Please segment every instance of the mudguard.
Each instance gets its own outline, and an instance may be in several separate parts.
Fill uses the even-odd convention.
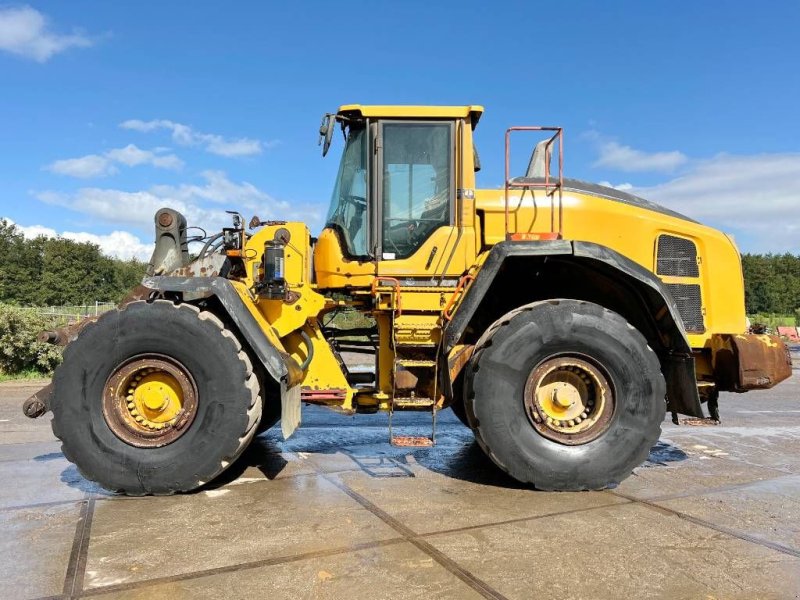
[[[639,303],[645,306],[659,347],[655,348],[660,360],[667,387],[668,410],[678,413],[698,417],[704,417],[696,383],[695,366],[691,348],[676,303],[667,289],[654,273],[608,247],[588,242],[561,240],[538,241],[505,241],[494,246],[461,300],[452,319],[446,326],[443,333],[444,355],[448,355],[462,339],[485,297],[492,292],[492,287],[499,272],[507,261],[527,257],[558,257],[563,260],[582,264],[602,273],[605,277],[625,284],[638,298]],[[445,394],[452,397],[452,385],[450,369],[441,369]]]
[[[202,277],[150,276],[142,279],[142,286],[153,291],[179,293],[194,300],[203,298],[216,297],[227,314],[255,355],[267,371],[280,386],[282,411],[281,426],[284,438],[288,438],[296,429],[300,422],[300,382],[303,375],[295,360],[271,342],[242,300],[230,281],[222,277]]]

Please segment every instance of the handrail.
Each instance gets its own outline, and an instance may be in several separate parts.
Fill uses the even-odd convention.
[[[372,280],[371,293],[373,296],[377,295],[377,289],[379,286],[381,281],[386,281],[391,283],[394,290],[396,300],[392,308],[397,312],[397,316],[400,316],[402,312],[401,303],[401,292],[399,280],[393,277],[383,276],[377,276]]]
[[[563,205],[562,201],[563,179],[563,128],[552,126],[515,126],[507,129],[505,135],[504,220],[506,241],[512,239],[512,234],[509,230],[509,190],[513,188],[533,189],[538,188],[544,189],[546,194],[551,196],[551,233],[557,233],[560,238],[563,232]],[[543,183],[526,182],[521,184],[512,182],[510,175],[510,136],[513,131],[551,131],[555,132],[548,140],[545,146],[545,175]],[[550,154],[549,149],[558,139],[558,181],[553,184],[550,180]],[[556,232],[555,221],[555,208],[554,204],[556,191],[558,191],[558,229]],[[552,188],[552,193],[547,192]]]
[[[460,294],[462,292],[468,281],[472,281],[476,278],[470,274],[465,274],[460,279],[453,293],[443,311],[443,317],[446,321],[450,321],[454,317],[450,313],[450,311]]]

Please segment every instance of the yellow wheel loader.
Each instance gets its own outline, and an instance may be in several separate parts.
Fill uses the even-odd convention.
[[[344,133],[344,148],[324,229],[316,239],[303,222],[250,220],[233,213],[232,226],[207,239],[197,256],[188,253],[185,217],[166,207],[155,214],[156,246],[146,277],[117,310],[48,337],[67,346],[51,385],[25,402],[29,417],[53,411],[53,431],[83,475],[109,489],[132,495],[184,493],[212,480],[236,460],[256,433],[279,423],[286,438],[300,425],[302,404],[324,405],[345,414],[389,412],[388,442],[408,446],[434,445],[437,412],[451,407],[495,464],[516,479],[543,490],[596,490],[621,481],[644,460],[659,437],[665,413],[718,421],[718,393],[770,388],[792,374],[788,350],[777,337],[747,334],[740,255],[731,237],[668,209],[621,191],[563,176],[563,131],[556,127],[513,127],[506,132],[505,181],[497,189],[477,189],[475,176],[481,165],[472,137],[484,109],[479,106],[345,106],[323,118],[319,139],[326,155],[336,130]],[[430,415],[430,436],[405,436],[390,419],[398,411],[422,411]],[[538,139],[525,173],[512,174],[509,141],[527,135]],[[349,351],[360,351],[375,369],[355,369],[347,359]],[[357,327],[342,327],[337,315],[360,314]]]

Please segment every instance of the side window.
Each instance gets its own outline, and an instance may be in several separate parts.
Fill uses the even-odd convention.
[[[368,208],[367,203],[367,134],[365,128],[350,128],[343,154],[325,225],[336,227],[343,239],[347,253],[352,256],[364,256],[368,254],[367,239]]]
[[[419,247],[437,228],[450,223],[450,210],[452,194],[451,170],[452,158],[452,144],[451,125],[447,123],[383,123],[383,161],[382,179],[383,219],[382,230],[384,259],[405,258],[413,254]]]

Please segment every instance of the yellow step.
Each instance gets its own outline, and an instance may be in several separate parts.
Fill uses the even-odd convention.
[[[395,363],[404,367],[436,367],[436,361],[432,360],[403,359],[396,359]]]
[[[414,409],[418,410],[423,409],[427,409],[433,407],[434,403],[433,399],[424,397],[395,397],[393,400],[393,408],[398,409]]]

